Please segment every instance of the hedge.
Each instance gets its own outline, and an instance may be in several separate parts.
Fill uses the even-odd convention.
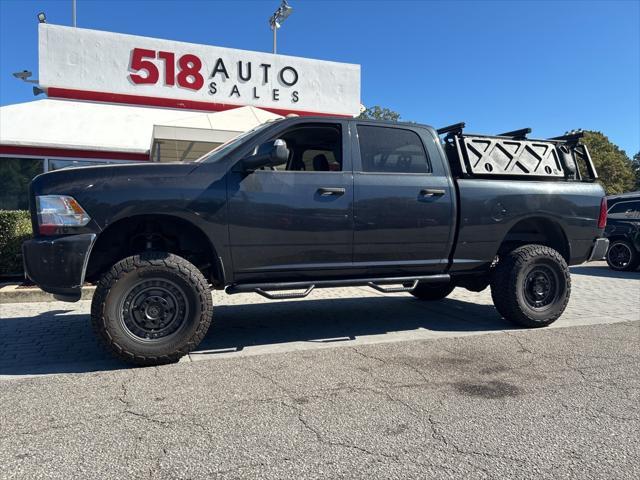
[[[32,229],[29,211],[15,210],[0,210],[0,275],[19,275],[23,273],[22,256],[21,246],[23,241],[29,239],[32,235]]]

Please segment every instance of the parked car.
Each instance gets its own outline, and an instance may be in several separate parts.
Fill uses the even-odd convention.
[[[637,269],[640,264],[640,191],[607,197],[608,210],[607,215],[607,224],[604,235],[609,239],[610,243],[606,256],[606,261],[611,269],[619,271],[629,271]]]
[[[116,355],[135,364],[150,365],[175,361],[198,345],[212,322],[212,288],[234,293],[254,292],[271,299],[303,298],[316,288],[365,284],[381,292],[406,292],[423,301],[442,300],[458,286],[478,292],[490,286],[494,305],[504,318],[529,328],[549,325],[562,314],[570,297],[571,281],[568,266],[603,257],[609,241],[602,236],[606,220],[606,203],[591,160],[579,133],[543,140],[527,140],[528,128],[495,136],[463,134],[464,123],[435,130],[429,126],[325,117],[286,118],[258,127],[193,163],[99,166],[52,172],[35,177],[30,188],[32,221],[36,237],[23,245],[26,273],[35,283],[61,300],[78,301],[84,281],[98,282],[91,306],[92,325],[101,339]]]

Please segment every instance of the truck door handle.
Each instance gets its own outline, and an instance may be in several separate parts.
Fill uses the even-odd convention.
[[[334,195],[339,196],[345,194],[346,191],[345,188],[320,187],[322,188],[318,188],[317,193],[318,193],[322,196],[329,196]]]
[[[445,195],[445,190],[439,189],[423,189],[420,191],[420,195],[426,197],[430,197],[441,196]]]

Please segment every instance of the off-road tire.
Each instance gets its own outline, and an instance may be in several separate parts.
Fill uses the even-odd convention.
[[[607,263],[612,270],[619,271],[634,271],[640,264],[640,252],[638,252],[630,242],[623,240],[613,240],[611,243],[607,251],[606,258]],[[610,254],[615,253],[617,249],[621,248],[626,249],[625,253],[629,255],[629,260],[626,265],[622,266],[614,259],[610,257]]]
[[[570,273],[566,262],[559,252],[547,246],[533,244],[520,247],[500,257],[497,265],[491,275],[491,293],[494,305],[500,314],[506,319],[521,326],[530,327],[544,327],[554,322],[564,311],[570,298],[571,286]],[[555,292],[548,305],[538,308],[532,305],[531,297],[539,294],[534,289],[527,290],[527,286],[531,286],[532,281],[538,281],[535,277],[530,281],[531,275],[535,275],[539,271],[549,275],[555,284]]]
[[[91,316],[93,329],[106,347],[110,351],[117,357],[129,363],[142,366],[157,365],[175,362],[198,346],[207,332],[212,319],[212,297],[207,281],[199,270],[185,259],[173,254],[162,252],[148,252],[126,258],[118,262],[102,276],[96,288],[91,305]],[[156,339],[137,338],[127,327],[123,318],[123,304],[135,294],[136,285],[153,285],[146,290],[152,290],[155,283],[170,285],[168,292],[171,301],[172,293],[178,292],[173,298],[177,297],[181,300],[172,302],[179,304],[180,308],[167,308],[167,311],[183,311],[184,315],[172,316],[179,325],[174,332],[164,337]]]
[[[424,301],[435,301],[444,299],[455,289],[455,285],[448,283],[442,284],[420,283],[410,293],[417,298]]]

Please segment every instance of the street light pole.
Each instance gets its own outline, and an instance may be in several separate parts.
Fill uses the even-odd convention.
[[[77,27],[76,6],[76,0],[72,0],[72,23],[73,27]]]
[[[272,26],[273,36],[273,54],[276,54],[277,52],[277,28],[273,27]]]
[[[276,54],[277,50],[277,31],[281,26],[284,21],[292,13],[293,9],[289,4],[288,6],[287,0],[283,0],[279,7],[270,18],[269,21],[270,26],[273,32],[273,54]]]

